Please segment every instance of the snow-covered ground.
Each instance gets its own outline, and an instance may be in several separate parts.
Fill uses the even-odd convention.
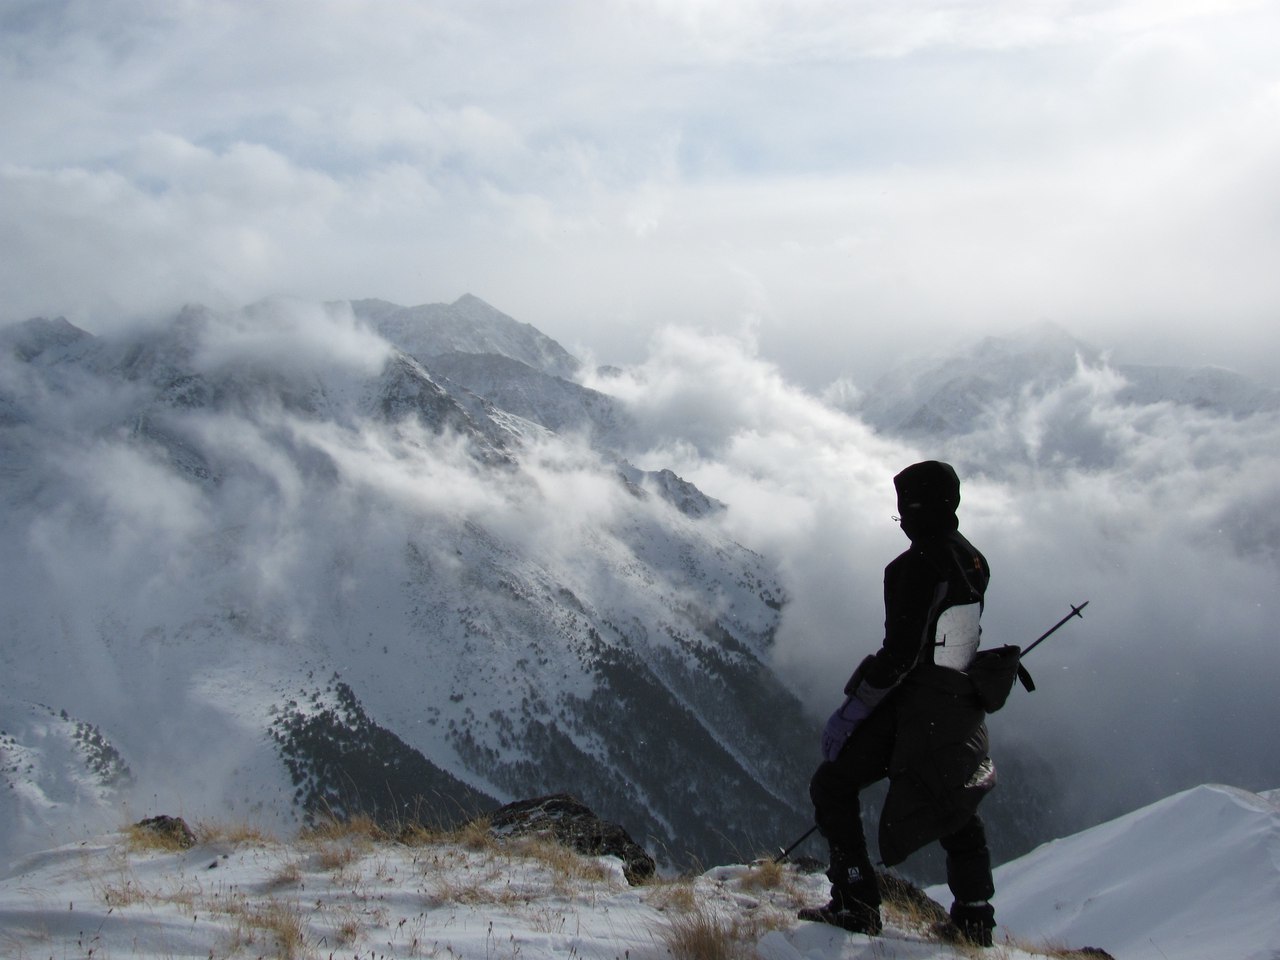
[[[915,960],[954,954],[897,918],[886,933],[910,939],[869,938],[795,920],[796,907],[825,898],[825,879],[767,867],[725,866],[695,877],[631,888],[614,858],[585,859],[553,846],[525,842],[508,848],[454,841],[407,845],[352,836],[277,843],[251,837],[237,841],[215,830],[212,838],[183,853],[138,847],[126,832],[59,849],[27,861],[21,872],[0,882],[0,955],[7,958],[130,957],[149,958],[268,957],[371,958],[635,958],[696,955],[698,943],[721,943],[735,956],[783,960],[805,957],[888,957]]]
[[[526,839],[498,845],[484,833],[399,842],[348,832],[281,841],[224,827],[203,826],[197,846],[184,851],[157,849],[128,830],[30,857],[0,880],[0,956],[17,960],[56,958],[312,957],[319,958],[561,958],[758,957],[764,960],[930,960],[957,956],[955,948],[928,939],[920,920],[888,910],[886,936],[870,938],[795,920],[796,907],[825,899],[825,878],[767,865],[719,867],[700,875],[629,887],[617,859],[583,858],[554,845]],[[1280,955],[1280,811],[1274,800],[1223,786],[1198,787],[1063,841],[1047,845],[997,871],[1000,942],[989,956],[1019,960],[1066,947],[1098,946],[1118,958],[1260,960]]]
[[[1049,843],[996,870],[997,916],[1008,928],[1049,942],[1097,945],[1123,960],[1272,960],[1280,956],[1280,809],[1276,792],[1260,795],[1223,785],[1207,785],[1188,790],[1068,838]]]

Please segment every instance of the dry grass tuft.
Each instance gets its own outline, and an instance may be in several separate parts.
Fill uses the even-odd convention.
[[[515,854],[535,861],[545,866],[551,871],[556,888],[563,891],[579,883],[602,883],[610,877],[610,873],[598,860],[586,857],[556,840],[548,837],[530,837],[520,841],[511,848]]]
[[[413,847],[423,847],[433,845],[443,841],[445,834],[441,831],[419,823],[409,823],[401,827],[395,837],[396,841],[406,846]]]
[[[497,849],[498,843],[491,830],[491,823],[486,817],[469,821],[446,835],[447,840],[473,852],[491,852]]]
[[[511,886],[500,882],[502,878],[500,872],[495,870],[487,874],[478,874],[470,877],[454,876],[443,874],[429,879],[429,901],[435,904],[452,904],[472,906],[488,906],[493,905],[512,906],[523,905],[529,898]]]
[[[206,842],[223,842],[238,846],[267,847],[277,845],[278,840],[262,828],[245,822],[225,823],[214,821],[198,821],[196,832]]]
[[[358,919],[351,917],[344,920],[339,926],[335,934],[338,944],[344,946],[348,946],[354,944],[359,937],[362,931],[362,925]]]
[[[385,842],[393,838],[368,815],[358,814],[347,818],[325,817],[318,820],[301,832],[299,839],[304,842],[311,841],[321,842],[326,841],[355,840],[374,842]]]
[[[165,904],[177,906],[193,912],[199,899],[200,892],[198,886],[193,886],[185,882],[174,882],[166,889],[149,889],[130,874],[122,873],[115,881],[94,882],[94,894],[111,909],[121,909],[140,904],[151,906]]]
[[[128,878],[116,883],[108,883],[100,886],[95,891],[98,897],[111,908],[116,909],[131,906],[135,904],[151,902],[153,894],[146,890],[134,879]]]
[[[128,850],[132,852],[154,851],[179,852],[189,849],[197,843],[197,838],[184,822],[174,819],[170,822],[160,823],[161,818],[151,821],[144,821],[130,825],[126,832]]]
[[[698,904],[698,898],[693,880],[685,877],[668,880],[655,880],[648,885],[648,891],[645,899],[660,911],[670,911],[678,913],[688,913],[694,911]]]
[[[885,919],[906,930],[914,932],[931,939],[941,939],[934,931],[939,924],[949,924],[950,920],[947,912],[942,906],[931,899],[920,887],[895,874],[886,872],[879,874],[883,903],[883,912]]]
[[[740,880],[740,886],[746,891],[773,890],[783,889],[790,885],[791,874],[787,867],[770,859],[762,859],[751,864],[750,869]]]
[[[314,850],[314,863],[318,870],[340,873],[358,862],[378,844],[390,842],[393,838],[369,816],[359,815],[346,819],[327,818],[319,820],[299,833],[298,843]]]
[[[340,872],[360,860],[363,855],[362,850],[356,845],[344,843],[323,844],[316,853],[316,864],[320,870],[331,872]]]
[[[265,888],[272,891],[297,886],[302,882],[303,876],[301,865],[297,862],[290,861],[286,863],[273,875],[267,881]]]
[[[260,934],[266,934],[272,938],[275,951],[272,955],[282,960],[296,960],[305,953],[307,945],[307,925],[298,906],[271,899],[265,904],[255,907],[243,907],[237,914],[240,925],[232,952],[257,944]]]
[[[662,936],[662,942],[675,960],[755,960],[756,927],[728,921],[707,910],[695,909],[674,916]]]

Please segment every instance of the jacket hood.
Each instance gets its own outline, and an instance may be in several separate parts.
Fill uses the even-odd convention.
[[[912,541],[949,532],[959,528],[956,513],[960,500],[960,481],[952,465],[939,461],[925,461],[909,466],[894,477],[898,508],[903,530]]]

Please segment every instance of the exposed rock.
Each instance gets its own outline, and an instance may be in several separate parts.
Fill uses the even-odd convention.
[[[182,818],[161,815],[140,821],[135,826],[141,830],[152,833],[166,846],[170,846],[180,849],[189,849],[197,844],[197,836]]]
[[[922,888],[902,876],[884,871],[876,870],[876,875],[883,896],[886,901],[895,903],[909,915],[918,916],[928,925],[950,924],[950,919],[946,910],[929,896]]]
[[[491,832],[500,837],[512,836],[551,835],[558,841],[586,856],[614,856],[621,859],[625,877],[633,885],[641,884],[653,876],[656,868],[655,861],[621,826],[601,819],[582,802],[567,794],[557,794],[543,797],[515,802],[499,809],[490,816]]]

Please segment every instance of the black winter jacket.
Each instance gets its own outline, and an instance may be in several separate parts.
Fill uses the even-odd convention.
[[[884,577],[885,637],[880,650],[862,662],[845,690],[873,708],[919,664],[933,664],[938,619],[950,607],[983,603],[990,572],[986,559],[958,530],[953,529],[916,540],[886,567]]]
[[[845,690],[874,709],[893,713],[893,745],[889,768],[890,789],[881,815],[879,843],[882,861],[891,866],[917,849],[962,827],[996,779],[989,757],[985,714],[991,707],[969,673],[935,664],[938,620],[950,608],[976,604],[980,612],[990,575],[987,559],[954,528],[917,539],[885,568],[885,637],[880,650],[863,660]]]

